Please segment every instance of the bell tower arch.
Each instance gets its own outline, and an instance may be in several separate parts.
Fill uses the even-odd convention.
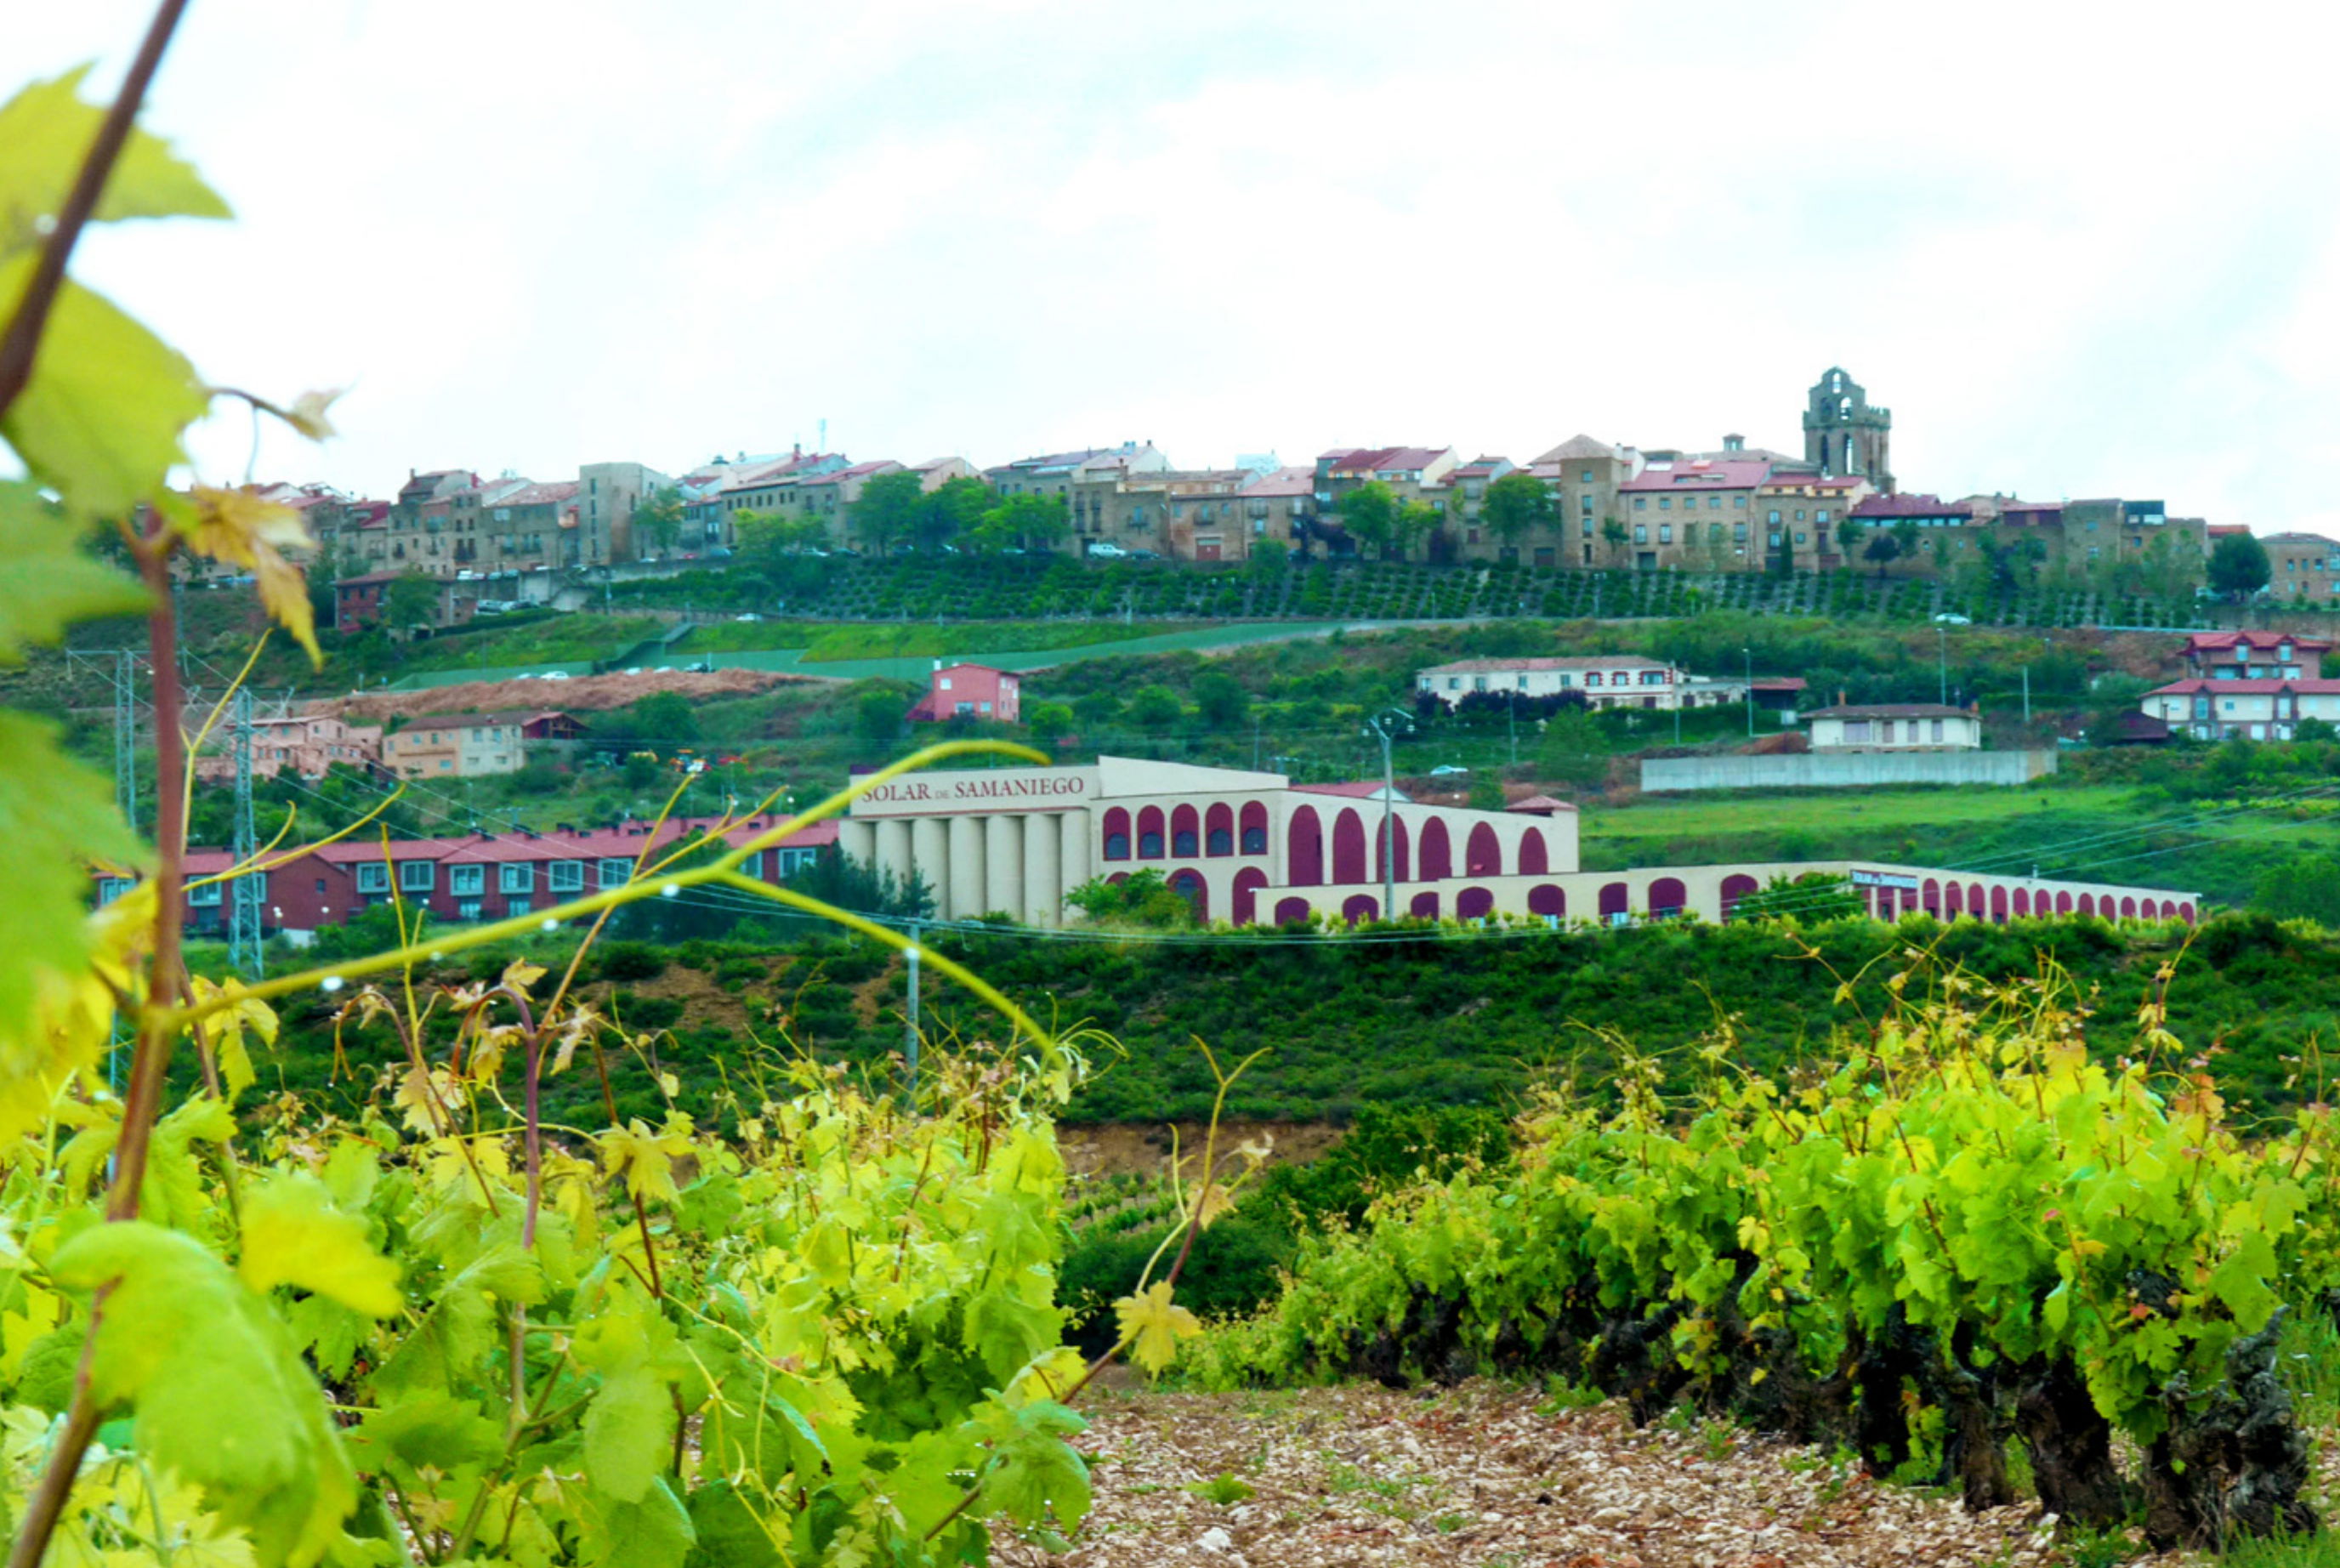
[[[1895,488],[1889,460],[1891,411],[1869,404],[1864,389],[1840,367],[1829,367],[1810,389],[1803,420],[1806,460],[1831,476],[1860,477],[1882,492],[1891,493]]]

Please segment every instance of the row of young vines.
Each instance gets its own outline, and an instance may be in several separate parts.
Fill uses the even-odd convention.
[[[2331,1108],[2316,1101],[2276,1126],[2235,1126],[2203,1057],[2186,1057],[2149,1004],[2132,1056],[2105,1066],[2082,1043],[2086,1010],[2050,983],[1988,990],[1950,973],[1931,1002],[1908,1005],[1858,1040],[1839,1033],[1840,1061],[1779,1080],[1730,1072],[1727,1033],[1709,1047],[1712,1075],[1688,1105],[1666,1100],[1656,1064],[1628,1057],[1612,1112],[1556,1097],[1524,1121],[1514,1161],[1392,1196],[1361,1228],[1314,1240],[1272,1307],[1211,1337],[1207,1374],[1224,1382],[1371,1374],[1394,1385],[1493,1369],[1542,1372],[1628,1399],[1641,1420],[1683,1404],[1792,1438],[1853,1449],[1876,1474],[1926,1466],[1978,1508],[2013,1501],[2007,1454],[2018,1439],[2043,1506],[2066,1519],[2106,1526],[2142,1514],[2153,1540],[2192,1543],[2310,1528],[2307,1441],[2276,1368],[2283,1315],[2330,1310],[2340,1278],[2340,1195],[2333,1186]],[[1927,967],[1912,951],[1905,984]]]
[[[996,1008],[1002,1037],[930,1053],[917,1086],[869,1085],[780,1056],[732,1062],[720,1138],[670,1108],[657,1125],[617,1114],[611,1058],[655,1049],[581,999],[578,967],[615,908],[719,884],[903,945],[903,938],[796,892],[740,875],[740,862],[848,804],[844,795],[774,829],[720,824],[608,889],[535,916],[427,938],[406,919],[392,951],[252,984],[192,978],[183,956],[189,759],[221,714],[187,712],[174,659],[173,583],[193,560],[231,562],[252,574],[266,612],[314,656],[299,518],[246,486],[174,482],[186,427],[222,399],[324,440],[332,395],[273,400],[208,385],[175,350],[67,273],[75,241],[93,222],[228,215],[222,199],[136,117],[185,4],[164,0],[114,101],[84,102],[79,71],[0,103],[0,436],[23,477],[0,480],[0,665],[96,616],[144,613],[157,782],[154,840],[143,842],[45,722],[0,710],[0,832],[10,847],[11,891],[0,903],[0,1514],[11,1535],[9,1564],[474,1564],[854,1568],[987,1560],[995,1528],[1047,1542],[1078,1523],[1089,1497],[1072,1399],[1114,1354],[1158,1370],[1198,1325],[1171,1297],[1185,1253],[1159,1257],[1118,1308],[1118,1343],[1087,1365],[1064,1347],[1056,1278],[1062,1178],[1051,1116],[1085,1072],[1083,1037],[1056,1037],[943,954],[928,964]],[[289,1095],[257,1096],[282,1007],[333,1007],[362,1109],[337,1118]],[[492,984],[429,985],[435,961],[542,924],[587,929],[564,974],[514,964]],[[542,1114],[547,1077],[591,1071],[600,1077],[600,1126],[560,1126]],[[1209,1160],[1177,1200],[1185,1245],[1225,1201]],[[299,855],[296,824],[230,876]],[[1021,749],[962,744],[933,748],[863,782],[968,751]],[[94,871],[136,884],[92,915]]]

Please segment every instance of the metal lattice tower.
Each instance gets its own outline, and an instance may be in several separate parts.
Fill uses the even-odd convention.
[[[136,771],[136,749],[140,701],[136,689],[138,650],[66,650],[68,670],[85,667],[94,670],[108,683],[113,699],[113,775],[117,806],[125,822],[135,830],[139,791]]]
[[[237,690],[233,708],[234,811],[233,861],[240,865],[251,858],[258,849],[253,791],[253,694],[247,686]],[[265,872],[252,872],[230,879],[226,890],[230,918],[230,964],[256,980],[263,975],[262,929],[266,885]]]

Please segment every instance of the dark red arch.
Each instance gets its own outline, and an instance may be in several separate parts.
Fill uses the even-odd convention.
[[[1564,889],[1555,884],[1542,883],[1532,887],[1529,891],[1527,902],[1529,912],[1535,915],[1556,918],[1564,918],[1566,914],[1566,900]]]
[[[1342,905],[1342,917],[1346,924],[1354,926],[1363,921],[1378,918],[1379,900],[1371,894],[1360,893],[1346,898]]]
[[[1421,879],[1427,881],[1446,879],[1453,876],[1452,851],[1448,831],[1442,817],[1433,817],[1425,824],[1421,834],[1419,852],[1419,869]]]
[[[1139,859],[1158,859],[1164,858],[1166,849],[1164,814],[1158,807],[1147,806],[1139,810],[1136,819],[1136,855]]]
[[[1213,858],[1229,856],[1234,852],[1234,813],[1227,804],[1220,802],[1210,806],[1205,815],[1205,853]]]
[[[1738,873],[1727,877],[1721,885],[1720,893],[1722,917],[1726,921],[1733,918],[1738,900],[1759,890],[1759,881],[1751,875]]]
[[[1598,897],[1598,911],[1605,924],[1614,917],[1629,913],[1630,908],[1630,893],[1626,883],[1621,881],[1605,883],[1601,888]]]
[[[1360,814],[1353,808],[1344,808],[1336,819],[1333,838],[1333,860],[1332,881],[1334,886],[1362,884],[1369,879],[1365,831]]]
[[[1456,912],[1458,918],[1466,919],[1482,918],[1492,913],[1495,898],[1491,890],[1474,886],[1462,889],[1456,899]]]
[[[1321,820],[1313,806],[1302,806],[1293,815],[1287,831],[1287,885],[1297,887],[1322,885],[1324,878],[1324,849]],[[1277,924],[1284,923],[1283,904],[1278,905]]]
[[[1312,906],[1305,898],[1286,898],[1278,901],[1275,909],[1275,924],[1279,926],[1307,921],[1312,912]]]
[[[1472,877],[1502,875],[1502,856],[1499,838],[1490,823],[1481,822],[1473,826],[1468,838],[1464,875]]]
[[[1413,894],[1408,910],[1413,917],[1434,919],[1440,916],[1440,894],[1434,889]]]
[[[1540,829],[1529,828],[1522,838],[1518,855],[1517,875],[1546,875],[1550,870],[1547,845]]]
[[[1103,858],[1109,860],[1124,860],[1129,858],[1132,852],[1131,822],[1129,813],[1125,809],[1116,807],[1106,809],[1103,818]]]
[[[1200,815],[1192,804],[1181,804],[1172,810],[1170,820],[1170,854],[1175,858],[1192,858],[1200,854]]]
[[[1268,882],[1265,870],[1256,867],[1249,867],[1237,871],[1233,882],[1232,916],[1236,925],[1248,925],[1255,923],[1258,918],[1256,894]]]
[[[1183,868],[1171,875],[1168,880],[1169,888],[1187,898],[1198,921],[1205,922],[1210,918],[1208,886],[1206,879],[1200,871],[1191,868]]]
[[[1264,854],[1269,851],[1267,807],[1257,801],[1246,801],[1242,806],[1239,817],[1238,852],[1244,855]]]
[[[1685,884],[1679,878],[1670,876],[1658,878],[1651,883],[1647,898],[1648,909],[1652,918],[1664,918],[1678,917],[1687,912],[1687,895]]]
[[[1409,830],[1403,819],[1393,813],[1389,822],[1390,839],[1394,849],[1394,879],[1401,882],[1411,880],[1409,870],[1411,857]],[[1383,851],[1383,826],[1375,821],[1371,829],[1373,847],[1373,875],[1378,878],[1389,875]]]

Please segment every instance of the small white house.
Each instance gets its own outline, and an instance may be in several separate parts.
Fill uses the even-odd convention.
[[[1980,715],[1972,710],[1937,704],[1914,703],[1836,706],[1808,714],[1810,749],[1814,753],[1939,751],[1979,749],[1982,743]]]
[[[1436,697],[1451,709],[1473,692],[1515,692],[1526,697],[1544,697],[1580,690],[1591,708],[1636,708],[1671,710],[1678,704],[1682,673],[1673,666],[1639,656],[1623,655],[1608,657],[1498,659],[1462,660],[1416,671],[1416,691]]]

